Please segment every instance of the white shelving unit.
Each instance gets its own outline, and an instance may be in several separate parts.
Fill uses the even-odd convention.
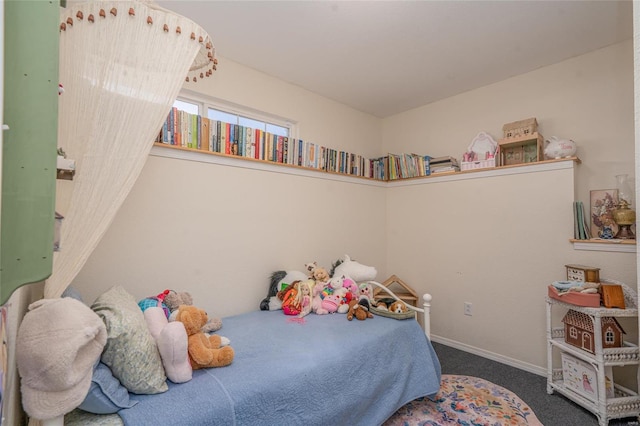
[[[634,391],[617,384],[614,375],[614,397],[607,397],[605,390],[605,367],[636,366],[636,373],[640,365],[640,357],[638,345],[626,342],[622,347],[603,349],[602,340],[602,317],[638,317],[638,311],[636,303],[637,298],[632,290],[624,284],[616,283],[623,285],[626,309],[591,308],[572,305],[547,297],[547,392],[551,394],[557,392],[572,400],[595,414],[601,426],[606,426],[611,419],[631,417],[640,417],[640,396]],[[591,365],[596,371],[598,394],[597,400],[593,400],[577,393],[572,389],[564,384],[562,366],[555,367],[554,362],[554,355],[557,351],[568,354]],[[564,327],[553,325],[553,308],[563,309],[566,313],[569,309],[587,314],[593,322],[595,349],[595,355],[565,342]],[[640,380],[637,373],[636,382]]]

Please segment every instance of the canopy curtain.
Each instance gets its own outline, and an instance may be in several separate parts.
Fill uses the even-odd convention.
[[[60,36],[60,83],[64,89],[59,98],[59,116],[58,147],[65,152],[67,157],[76,161],[76,172],[73,180],[57,180],[56,210],[64,216],[60,235],[61,249],[54,254],[52,274],[45,284],[45,298],[59,297],[77,275],[109,226],[140,173],[155,139],[185,79],[212,74],[215,67],[215,51],[208,35],[196,24],[185,18],[147,2],[127,1],[105,1],[74,4],[61,11]]]

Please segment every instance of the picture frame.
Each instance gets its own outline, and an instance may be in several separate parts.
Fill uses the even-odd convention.
[[[590,190],[590,207],[591,229],[591,238],[613,239],[618,231],[618,227],[613,218],[613,211],[616,207],[618,203],[618,189],[605,189],[601,190]]]

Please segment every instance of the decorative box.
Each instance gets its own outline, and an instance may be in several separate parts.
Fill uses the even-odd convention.
[[[602,300],[603,304],[606,308],[614,308],[625,309],[624,293],[621,285],[613,284],[602,284],[600,287],[600,292],[602,296]]]
[[[527,136],[531,135],[537,131],[537,121],[535,117],[505,124],[503,127],[504,138],[511,138],[523,136]]]
[[[486,168],[495,168],[498,164],[498,144],[488,133],[480,132],[471,142],[467,150],[463,156],[463,160],[461,166],[461,170],[468,170]]]
[[[597,381],[596,370],[592,365],[562,351],[562,369],[564,386],[569,389],[594,402],[598,401],[599,390]],[[605,391],[607,398],[614,398],[614,392],[612,367],[605,367]]]
[[[600,268],[582,265],[574,264],[565,265],[567,273],[567,280],[579,281],[588,282],[600,282],[599,272]]]
[[[555,287],[549,284],[548,289],[548,297],[558,300],[562,302],[578,306],[591,307],[600,307],[600,293],[592,293],[592,294],[576,292],[571,292],[561,295],[560,295]]]

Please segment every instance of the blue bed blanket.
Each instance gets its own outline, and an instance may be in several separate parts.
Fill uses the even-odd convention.
[[[381,424],[401,406],[418,397],[434,395],[439,390],[441,371],[435,352],[416,320],[399,320],[377,316],[373,319],[348,321],[343,314],[305,316],[304,322],[298,322],[278,311],[258,311],[222,319],[223,327],[218,333],[229,338],[235,351],[235,358],[231,366],[194,371],[192,381],[180,385],[169,382],[169,391],[155,395],[131,395],[140,402],[131,408],[118,412],[126,425],[136,426],[145,424],[216,425],[359,425],[368,426]]]

